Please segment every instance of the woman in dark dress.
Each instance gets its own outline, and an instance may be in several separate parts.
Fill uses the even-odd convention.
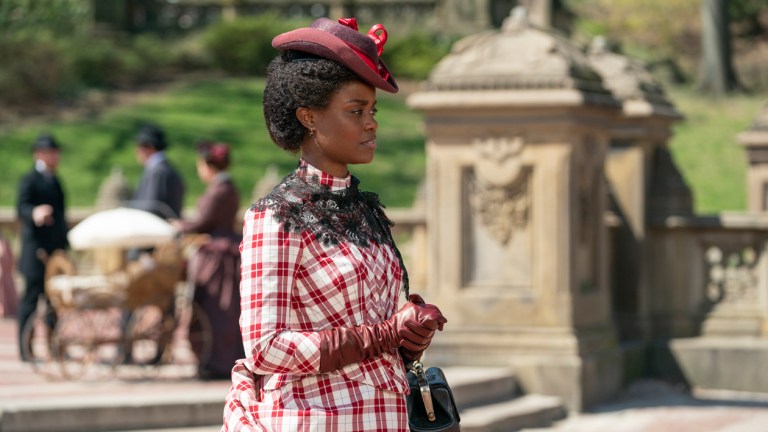
[[[177,223],[183,233],[207,234],[211,238],[200,247],[190,262],[189,270],[196,286],[194,300],[206,313],[212,325],[212,349],[209,359],[202,359],[199,369],[199,376],[203,379],[228,379],[236,360],[244,356],[239,326],[240,304],[239,288],[240,276],[240,260],[239,245],[242,237],[234,231],[239,205],[239,194],[227,171],[230,163],[230,153],[228,144],[204,141],[198,144],[197,174],[209,186],[197,202],[197,217],[193,220]]]

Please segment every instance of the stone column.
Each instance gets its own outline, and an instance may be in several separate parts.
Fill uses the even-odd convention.
[[[672,134],[672,125],[682,117],[642,63],[611,51],[604,38],[598,37],[593,40],[588,53],[590,64],[602,76],[604,84],[622,101],[622,114],[611,126],[611,145],[607,156],[605,173],[610,186],[611,213],[615,216],[611,231],[611,285],[614,317],[622,340],[647,340],[654,337],[650,316],[656,316],[656,324],[666,333],[659,317],[659,311],[652,311],[649,299],[657,295],[665,296],[669,293],[654,293],[650,278],[649,235],[648,222],[669,217],[692,214],[692,195],[676,167],[667,147],[668,141]]]
[[[768,104],[766,104],[756,118],[749,130],[738,135],[738,143],[745,147],[749,163],[749,167],[747,173],[747,190],[748,210],[752,212],[764,212],[768,211]]]
[[[113,166],[110,174],[100,185],[95,204],[96,210],[103,210],[115,208],[121,206],[126,201],[131,199],[133,192],[124,175],[121,167],[117,166]]]
[[[608,284],[606,230],[602,218],[607,196],[603,173],[605,156],[609,143],[609,126],[620,112],[619,102],[604,87],[579,50],[560,38],[529,26],[519,11],[515,19],[508,19],[500,32],[474,35],[457,42],[452,53],[433,69],[425,91],[410,96],[409,105],[424,112],[427,131],[427,223],[430,252],[426,298],[439,305],[450,321],[445,331],[436,337],[427,354],[427,362],[449,365],[504,365],[513,367],[525,391],[562,396],[569,408],[578,410],[612,395],[621,385],[621,359],[612,327]]]

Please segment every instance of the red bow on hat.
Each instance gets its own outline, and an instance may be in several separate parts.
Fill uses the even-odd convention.
[[[377,50],[377,55],[380,57],[383,52],[388,35],[385,27],[381,24],[376,24],[368,31],[367,35],[375,43]],[[386,81],[389,77],[389,72],[380,66],[376,64],[355,46],[348,44],[372,69],[377,70],[380,76]],[[359,31],[356,18],[339,18],[338,22],[356,31]]]

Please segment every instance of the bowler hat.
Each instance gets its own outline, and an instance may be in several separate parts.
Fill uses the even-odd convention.
[[[164,131],[160,128],[154,125],[144,125],[139,130],[135,139],[138,145],[147,147],[151,147],[159,151],[161,151],[167,148],[167,143]]]
[[[59,150],[60,146],[53,136],[49,134],[44,134],[37,137],[32,147],[33,151],[42,150],[53,150],[51,149]]]
[[[301,51],[339,62],[351,70],[368,84],[391,93],[396,93],[399,89],[397,83],[380,57],[387,39],[387,32],[383,25],[379,24],[374,25],[366,35],[359,32],[355,18],[341,18],[336,22],[326,18],[318,18],[307,28],[301,28],[278,35],[272,41],[272,46],[282,51],[289,50]]]

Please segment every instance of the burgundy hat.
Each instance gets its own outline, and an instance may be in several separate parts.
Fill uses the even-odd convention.
[[[370,29],[367,35],[360,33],[355,18],[340,18],[338,23],[326,18],[318,18],[307,28],[301,28],[278,35],[272,41],[272,46],[282,51],[289,50],[295,50],[305,52],[339,62],[357,74],[362,80],[375,87],[391,93],[396,93],[399,89],[395,80],[380,57],[387,39],[387,32],[382,24],[376,24]]]

